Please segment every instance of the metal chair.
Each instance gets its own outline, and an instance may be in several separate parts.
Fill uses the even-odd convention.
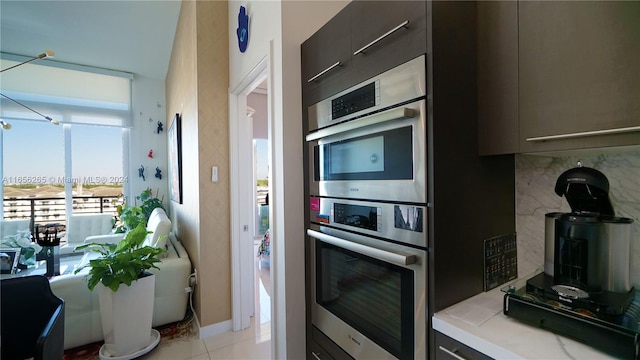
[[[0,280],[1,321],[0,325],[1,341],[1,349],[0,358],[5,359],[22,359],[33,358],[37,360],[44,359],[58,360],[62,359],[64,351],[64,300],[57,297],[52,292],[47,278],[41,275],[10,278]]]

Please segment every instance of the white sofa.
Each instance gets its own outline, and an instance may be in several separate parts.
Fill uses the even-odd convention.
[[[154,238],[160,239],[154,245],[167,249],[166,257],[162,258],[162,262],[156,265],[160,268],[150,270],[155,276],[155,290],[152,326],[157,326],[181,320],[184,318],[188,302],[188,293],[184,291],[189,285],[189,276],[191,272],[191,263],[187,253],[182,245],[169,230],[171,225],[165,213],[161,210],[155,214],[156,220],[148,222],[147,229],[155,232],[147,237],[146,243]],[[65,349],[76,347],[104,339],[97,290],[90,291],[87,286],[87,281],[85,277],[89,271],[89,267],[77,274],[70,274],[53,277],[50,282],[53,293],[65,300]],[[86,253],[80,263],[87,262],[96,253]],[[92,240],[106,240],[102,238]]]
[[[6,236],[10,235],[14,235],[20,230],[29,230],[30,223],[30,219],[14,219],[8,220],[0,219],[0,239]]]
[[[143,245],[157,246],[162,247],[167,240],[167,236],[171,229],[171,223],[165,212],[162,208],[156,208],[151,213],[147,222],[146,229],[152,233],[148,234]],[[117,243],[124,238],[125,234],[123,233],[116,233],[118,234],[113,234],[89,236],[84,239],[84,243]]]
[[[105,235],[111,233],[113,226],[113,222],[114,218],[112,214],[102,213],[97,214],[76,214],[70,215],[66,228],[66,237],[67,243],[60,246],[60,253],[61,255],[75,252],[76,246],[84,244],[86,238],[90,236],[99,235]]]

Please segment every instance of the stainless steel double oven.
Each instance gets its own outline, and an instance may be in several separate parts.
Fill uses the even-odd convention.
[[[355,359],[424,359],[427,355],[427,196],[426,192],[427,152],[425,57],[421,56],[309,107],[309,133],[306,138],[309,148],[309,225],[307,235],[310,257],[307,262],[311,272],[311,312],[312,324]]]

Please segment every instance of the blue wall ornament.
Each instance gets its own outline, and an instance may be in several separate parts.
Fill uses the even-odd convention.
[[[249,17],[246,12],[246,8],[244,6],[240,6],[238,17],[238,26],[237,31],[238,43],[240,52],[244,53],[247,47],[249,34],[248,25],[249,21]]]

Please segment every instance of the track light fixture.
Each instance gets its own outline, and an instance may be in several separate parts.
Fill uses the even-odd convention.
[[[55,52],[52,50],[44,50],[46,51],[37,56],[18,64],[9,67],[5,69],[0,70],[0,73],[14,68],[36,60],[43,59],[52,58],[55,56]],[[20,102],[5,95],[0,92],[0,96],[1,96],[29,110],[41,116],[53,124],[58,126],[59,121],[54,119],[39,112],[25,105]],[[0,124],[2,127],[2,129],[9,130],[12,126],[4,120],[0,120]]]
[[[0,70],[0,73],[14,68],[39,59],[48,58],[52,58],[55,56],[55,52],[52,50],[45,50],[45,52],[35,57],[18,64],[14,65],[2,70]]]
[[[59,121],[54,119],[39,112],[21,103],[16,100],[9,97],[4,94],[0,93],[0,97],[1,96],[25,108],[41,116],[50,122],[55,125],[59,125]]]

